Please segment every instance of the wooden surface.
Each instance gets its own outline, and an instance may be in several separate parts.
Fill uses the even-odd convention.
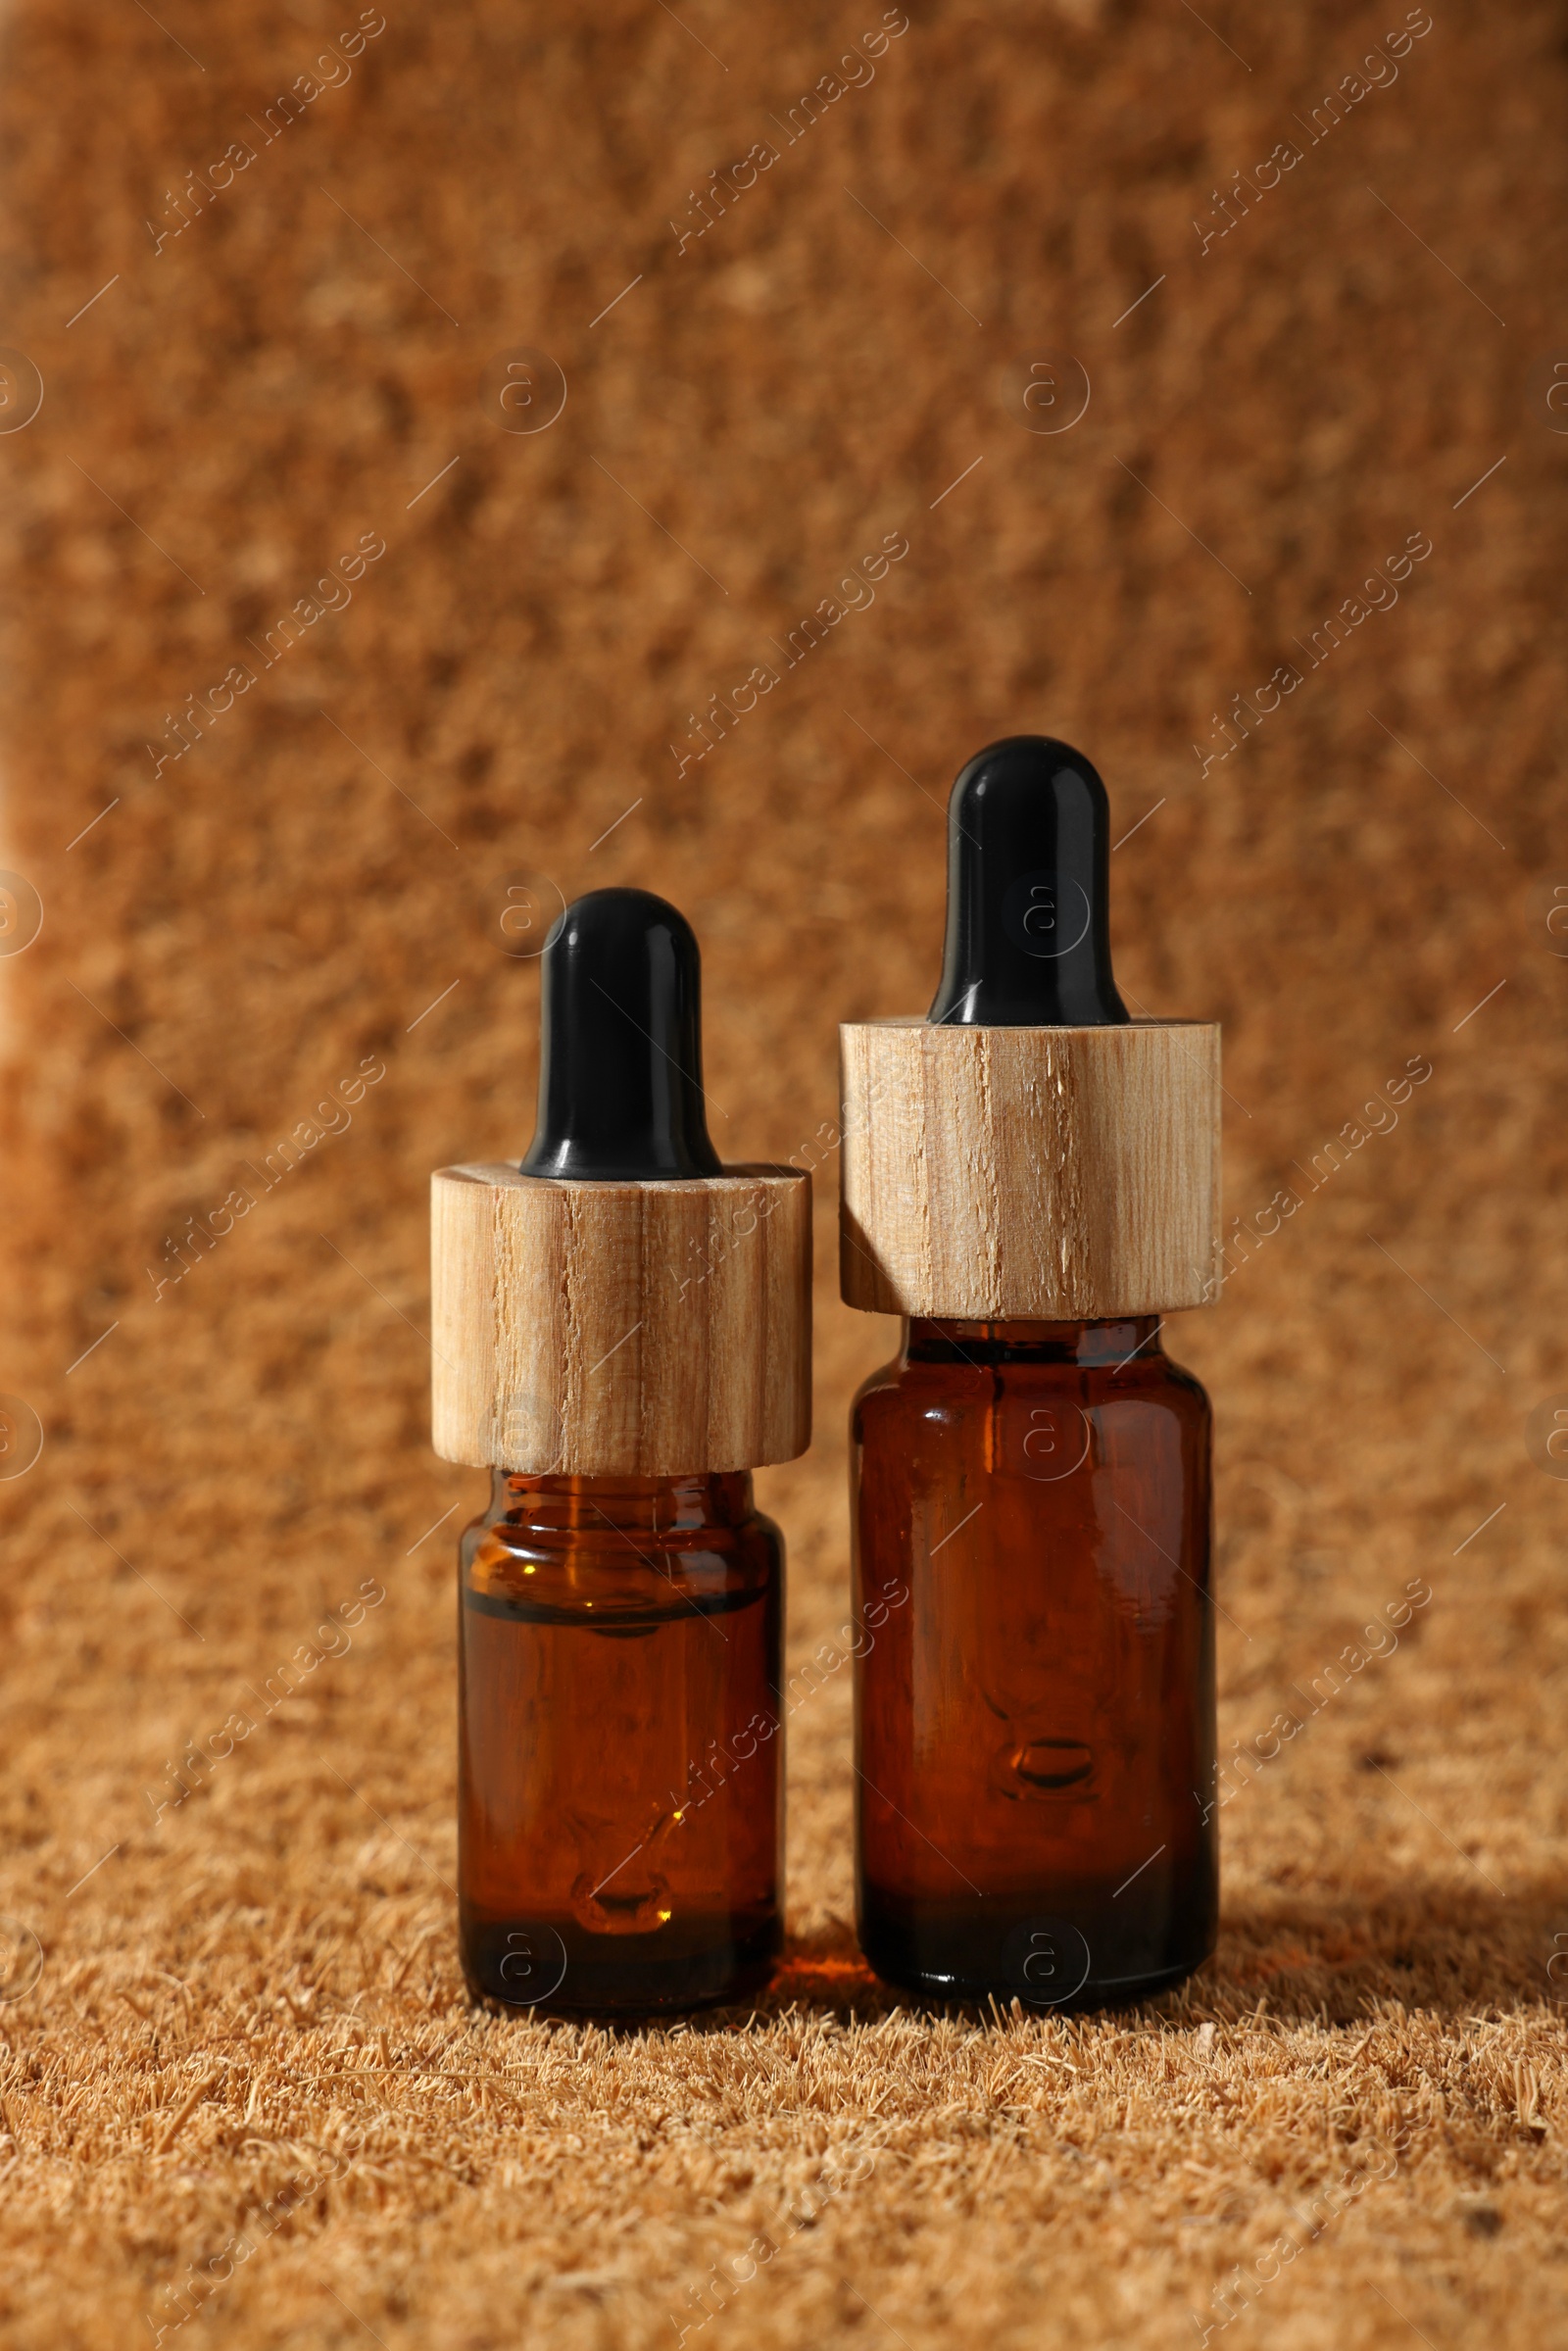
[[[1217,1023],[1139,1022],[1116,1028],[944,1027],[909,1018],[842,1026],[841,1282],[846,1302],[862,1310],[967,1319],[1094,1319],[1200,1305],[1213,1296],[1220,1244],[1220,1031]]]
[[[445,1168],[432,1177],[433,1445],[447,1461],[539,1473],[601,1475],[738,1470],[792,1459],[808,1446],[810,1427],[810,1178],[786,1168],[750,1167],[688,1182],[604,1183],[534,1178],[506,1163]]]

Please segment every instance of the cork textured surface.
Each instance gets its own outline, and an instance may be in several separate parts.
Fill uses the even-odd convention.
[[[1257,9],[1234,0],[913,0],[901,12],[463,0],[448,9],[9,0],[0,109],[4,1203],[0,2328],[18,2351],[206,2340],[224,2346],[982,2345],[1537,2346],[1561,2339],[1568,2076],[1568,1637],[1563,1629],[1565,817],[1560,754],[1565,13],[1557,1]],[[1111,791],[1116,971],[1133,1011],[1224,1022],[1227,1283],[1168,1343],[1212,1390],[1218,1424],[1223,1929],[1214,1963],[1155,2008],[1100,2019],[927,2012],[877,1989],[851,1932],[845,1407],[894,1333],[836,1300],[836,1023],[921,1010],[940,966],[945,792],[978,746],[1021,729],[1081,743]],[[816,1180],[816,1441],[758,1485],[791,1543],[790,1948],[758,2014],[632,2034],[474,2015],[454,1957],[453,1536],[484,1489],[428,1447],[427,1181],[436,1166],[518,1155],[531,1133],[538,940],[563,896],[618,881],[671,896],[703,942],[711,1126],[722,1158],[794,1162]]]

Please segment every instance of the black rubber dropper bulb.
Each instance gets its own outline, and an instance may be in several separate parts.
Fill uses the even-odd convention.
[[[1016,735],[986,747],[961,769],[950,798],[947,928],[942,981],[927,1019],[930,1023],[1010,1026],[1099,1026],[1129,1021],[1112,975],[1108,923],[1109,807],[1105,789],[1094,766],[1070,746],[1052,738]]]
[[[649,892],[617,888],[593,892],[568,905],[552,929],[542,956],[541,1054],[536,1134],[520,1167],[523,1174],[581,1180],[621,1181],[710,1177],[723,1172],[707,1131],[701,1077],[700,953],[693,929],[675,907]]]

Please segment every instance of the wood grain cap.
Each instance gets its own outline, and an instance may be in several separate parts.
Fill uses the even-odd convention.
[[[708,1179],[599,1183],[524,1176],[511,1163],[450,1166],[432,1176],[433,1444],[447,1460],[535,1474],[642,1475],[733,1471],[795,1457],[809,1442],[810,1181],[793,1169],[744,1165]]]
[[[849,1305],[871,1311],[970,1320],[1089,1320],[1196,1307],[1215,1294],[1220,1239],[1220,1032],[1217,1024],[1160,1020],[1101,1027],[993,1027],[934,1025],[912,1018],[842,1025],[841,1290]]]

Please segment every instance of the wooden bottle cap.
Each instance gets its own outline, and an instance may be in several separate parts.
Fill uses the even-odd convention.
[[[1199,1306],[1216,1294],[1220,1245],[1220,1028],[1214,1023],[1158,1020],[1087,1027],[942,1025],[911,1017],[842,1025],[841,1291],[847,1303],[866,1311],[966,1320],[1101,1320]]]
[[[796,1457],[810,1441],[810,1180],[795,1169],[756,1165],[684,1180],[594,1181],[523,1175],[513,1163],[442,1168],[432,1177],[433,1447],[445,1460],[524,1474],[649,1475],[735,1471]]]

